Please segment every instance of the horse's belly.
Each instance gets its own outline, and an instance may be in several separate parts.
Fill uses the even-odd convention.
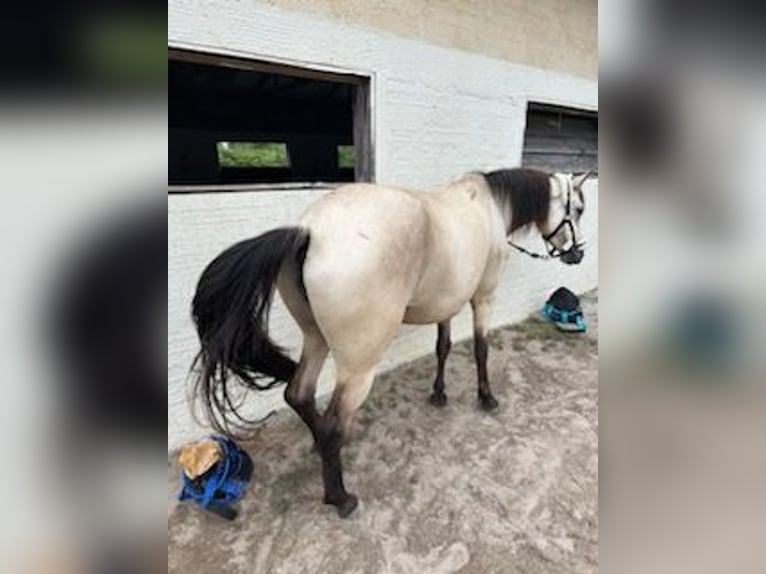
[[[437,300],[425,304],[409,306],[406,309],[403,322],[409,324],[426,324],[442,322],[452,317],[458,313],[466,303],[468,299],[460,300],[445,300],[441,301]]]
[[[405,323],[419,324],[434,323],[444,321],[459,313],[474,295],[483,277],[486,264],[485,247],[478,245],[467,253],[458,252],[456,256],[451,252],[431,252],[427,258],[428,262],[420,281],[407,306],[404,319]]]

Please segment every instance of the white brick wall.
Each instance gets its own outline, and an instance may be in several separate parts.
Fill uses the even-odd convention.
[[[332,21],[248,2],[169,0],[169,45],[260,58],[298,61],[373,74],[376,168],[377,182],[427,188],[450,180],[467,171],[516,166],[520,163],[527,101],[534,100],[591,109],[597,109],[597,82],[527,67],[345,25]],[[294,221],[320,190],[251,192],[193,195],[168,197],[168,448],[206,432],[195,424],[188,413],[186,374],[198,344],[189,316],[189,305],[199,273],[210,259],[233,242]],[[556,262],[538,262],[514,254],[499,293],[492,324],[499,325],[519,320],[538,308],[552,289],[564,283],[577,292],[597,285],[597,183],[588,187],[588,205],[583,223],[589,247],[582,265],[568,268]],[[404,327],[382,364],[382,370],[432,351],[435,338],[434,327]],[[272,315],[273,337],[296,352],[300,342],[297,330],[279,301]],[[268,396],[259,395],[252,408],[263,414],[282,406],[281,390]],[[464,311],[453,324],[453,337],[458,339],[470,336],[470,314]],[[329,367],[321,379],[320,392],[331,390],[332,374]]]

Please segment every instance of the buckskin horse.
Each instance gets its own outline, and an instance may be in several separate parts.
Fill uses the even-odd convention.
[[[450,321],[469,301],[472,307],[479,405],[488,412],[498,407],[487,376],[487,334],[494,293],[505,266],[510,235],[521,228],[538,229],[550,256],[570,265],[581,262],[584,252],[578,223],[585,207],[582,186],[587,177],[518,168],[468,174],[439,190],[423,192],[363,183],[342,186],[312,203],[295,226],[279,228],[233,245],[215,258],[202,273],[191,308],[202,347],[192,368],[196,376],[195,391],[212,426],[223,432],[247,428],[249,422],[233,392],[233,386],[258,391],[286,382],[285,399],[307,425],[321,456],[325,503],[334,505],[342,518],[354,511],[359,500],[344,487],[341,465],[341,446],[349,434],[354,414],[369,394],[378,364],[402,324],[438,324],[437,350],[438,366],[430,401],[435,405],[445,405],[444,364],[450,349]],[[268,318],[275,286],[304,335],[298,364],[268,337]],[[329,406],[321,415],[314,404],[317,379],[329,352],[336,364],[336,384]]]

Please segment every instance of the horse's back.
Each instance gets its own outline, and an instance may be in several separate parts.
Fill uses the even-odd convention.
[[[343,267],[347,272],[354,273],[354,266],[350,263],[357,263],[365,267],[371,264],[392,263],[391,256],[401,254],[413,254],[412,249],[422,247],[427,223],[427,214],[420,200],[411,193],[400,189],[369,184],[354,184],[344,186],[325,195],[311,205],[301,217],[300,224],[309,230],[311,237],[311,252],[317,256],[328,251],[327,255],[334,258],[350,258]],[[385,261],[370,257],[370,253],[385,257]]]

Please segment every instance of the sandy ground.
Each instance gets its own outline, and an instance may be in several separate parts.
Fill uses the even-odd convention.
[[[447,405],[440,409],[427,403],[435,368],[435,357],[423,358],[379,377],[359,414],[355,437],[342,453],[347,489],[360,497],[360,505],[348,520],[339,519],[333,507],[323,505],[319,457],[312,452],[310,435],[295,414],[285,412],[267,422],[245,446],[255,460],[254,478],[246,498],[239,503],[240,517],[230,523],[190,505],[169,502],[168,535],[168,572],[189,573],[467,573],[562,573],[597,572],[598,557],[598,494],[597,293],[582,297],[590,328],[587,336],[558,333],[553,326],[536,318],[491,333],[490,379],[501,408],[490,416],[477,408],[475,374],[470,342],[455,343],[446,368]],[[169,495],[178,491],[178,468],[169,463]]]

